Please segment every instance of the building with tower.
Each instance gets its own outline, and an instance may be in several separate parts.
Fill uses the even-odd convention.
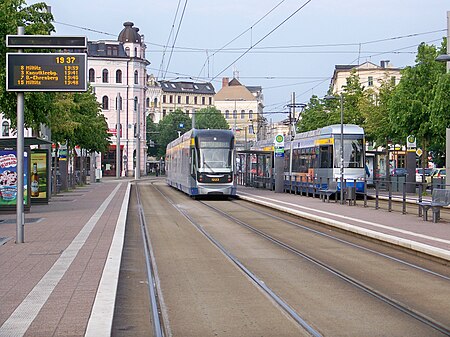
[[[96,159],[97,168],[101,167],[103,175],[115,176],[117,169],[121,171],[121,176],[132,176],[136,174],[136,158],[140,156],[139,172],[145,172],[146,144],[146,118],[150,104],[150,100],[146,99],[147,81],[147,74],[146,67],[151,63],[145,59],[146,46],[144,42],[144,35],[139,34],[139,29],[131,22],[124,22],[124,27],[120,33],[117,40],[93,41],[88,41],[88,80],[94,91],[97,98],[101,105],[102,112],[106,119],[111,137],[111,144],[108,151]],[[119,135],[120,141],[120,156],[121,167],[116,168],[116,152],[117,136],[116,127],[119,116],[121,131]]]

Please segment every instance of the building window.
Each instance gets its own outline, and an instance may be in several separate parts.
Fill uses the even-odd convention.
[[[163,103],[166,103],[166,95],[163,95],[162,100]]]
[[[165,117],[167,112],[165,111],[167,110],[163,109],[163,119]]]
[[[198,104],[198,98],[196,95],[194,98],[194,104]]]
[[[9,123],[6,121],[5,120],[2,124],[2,136],[5,137],[9,137]]]
[[[172,105],[173,101],[173,97],[171,94],[169,97],[169,103],[171,103]]]
[[[102,82],[104,83],[108,83],[108,71],[107,69],[103,69],[102,76]]]
[[[202,105],[205,105],[205,97],[202,97]]]
[[[109,102],[108,95],[107,97],[106,95],[102,97],[102,109],[104,110],[108,110],[109,108]]]
[[[233,119],[237,119],[237,110],[233,110]]]
[[[241,119],[245,119],[245,110],[241,110]]]
[[[250,120],[253,119],[253,111],[251,110],[249,110],[249,118]]]
[[[146,107],[149,108],[150,106],[150,99],[148,96],[146,99]]]
[[[134,73],[134,84],[138,84],[138,72],[137,69]]]
[[[189,96],[186,96],[186,104],[189,104]]]
[[[212,97],[209,97],[209,105],[212,105]]]
[[[178,96],[177,99],[177,103],[180,104],[181,104],[181,96]]]
[[[116,73],[116,83],[122,83],[122,72],[121,70],[117,70]]]
[[[226,110],[225,113],[225,118],[228,119],[229,119],[230,115],[229,117],[229,110]]]
[[[138,98],[136,95],[134,98],[134,111],[138,111]]]
[[[89,82],[95,82],[95,70],[92,68],[90,68],[89,71]]]
[[[368,85],[369,87],[373,86],[373,78],[374,77],[370,76],[368,78]]]
[[[127,56],[130,56],[130,48],[128,47],[126,47],[125,51]]]
[[[135,55],[133,56],[138,57],[138,50],[136,46],[134,49],[134,53]]]
[[[154,106],[156,109],[158,101],[157,98],[154,98],[153,104],[153,108]]]

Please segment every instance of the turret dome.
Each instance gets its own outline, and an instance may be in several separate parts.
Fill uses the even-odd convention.
[[[135,27],[133,22],[126,22],[123,24],[125,28],[121,31],[118,37],[118,41],[125,43],[141,43],[141,37],[139,33],[138,34],[139,28]]]

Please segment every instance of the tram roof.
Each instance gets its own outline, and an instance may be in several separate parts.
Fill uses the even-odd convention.
[[[295,136],[295,139],[299,139],[312,137],[316,137],[321,135],[336,134],[341,134],[341,124],[334,124],[332,125],[326,126],[319,129],[300,133]],[[343,124],[343,130],[344,134],[359,134],[364,135],[364,131],[362,127],[352,124]]]

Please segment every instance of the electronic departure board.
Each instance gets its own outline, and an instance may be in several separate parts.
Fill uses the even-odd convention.
[[[79,49],[83,49],[87,48],[87,38],[84,36],[62,36],[40,35],[6,35],[6,46],[10,48],[51,48],[58,49],[62,48]]]
[[[82,53],[7,53],[7,91],[87,91],[86,65],[87,61],[86,54]]]

